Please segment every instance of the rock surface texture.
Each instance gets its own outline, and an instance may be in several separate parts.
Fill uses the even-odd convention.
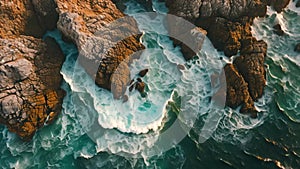
[[[40,24],[39,17],[35,12],[33,3],[29,0],[15,0],[11,1],[1,1],[0,8],[0,88],[0,123],[6,125],[10,131],[15,133],[25,140],[30,140],[38,129],[51,122],[61,112],[62,102],[64,95],[64,91],[60,89],[62,78],[60,74],[61,67],[64,60],[64,56],[59,47],[53,39],[49,38],[43,40],[38,38],[45,34],[46,29],[55,28],[56,21],[52,21],[48,26]],[[49,9],[43,6],[48,12]]]
[[[227,88],[226,105],[235,108],[239,106],[242,106],[240,113],[251,114],[252,118],[257,116],[257,112],[254,106],[254,101],[262,97],[264,88],[266,84],[264,61],[266,56],[267,44],[262,41],[258,41],[251,35],[251,26],[255,17],[262,17],[266,15],[267,5],[273,7],[277,12],[281,12],[288,4],[290,0],[281,0],[277,1],[273,0],[238,0],[234,1],[230,0],[178,0],[166,0],[166,3],[169,8],[169,13],[182,17],[207,31],[207,35],[217,49],[223,51],[226,56],[230,57],[236,55],[240,55],[232,63],[225,66],[225,71],[227,83]],[[274,28],[277,34],[281,35],[285,32],[279,31],[278,26]]]
[[[144,46],[139,42],[140,34],[136,23],[133,18],[124,15],[116,6],[112,1],[102,0],[96,0],[92,1],[88,0],[72,0],[70,1],[56,0],[58,7],[59,15],[58,28],[65,36],[76,44],[79,50],[80,54],[79,58],[80,62],[89,74],[94,78],[97,85],[113,92],[114,98],[119,99],[123,96],[127,86],[131,79],[130,76],[129,65],[132,60],[139,55],[132,55],[138,51],[144,49]]]
[[[123,20],[124,14],[118,10],[112,1],[102,0],[65,1],[59,0],[13,0],[13,1],[0,1],[0,79],[0,123],[5,124],[9,130],[16,133],[25,140],[30,140],[38,128],[52,121],[57,116],[61,109],[64,92],[60,88],[62,78],[60,72],[64,57],[58,46],[53,40],[48,38],[44,41],[40,39],[47,30],[58,27],[66,39],[73,41],[77,46],[80,52],[80,63],[85,67],[87,71],[95,80],[96,84],[113,92],[115,98],[122,98],[131,78],[130,75],[129,64],[140,55],[131,55],[138,51],[145,48],[139,41],[141,33],[137,30],[137,25],[133,18],[127,17]]]

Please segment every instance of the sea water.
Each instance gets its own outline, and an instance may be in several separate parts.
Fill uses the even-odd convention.
[[[247,116],[239,114],[237,110],[215,106],[212,98],[217,90],[212,85],[212,76],[222,73],[222,68],[228,61],[222,53],[215,50],[209,40],[205,39],[202,49],[195,59],[185,62],[179,48],[174,46],[161,22],[165,19],[162,14],[153,19],[139,13],[146,12],[142,5],[134,1],[128,1],[125,13],[135,18],[142,33],[141,41],[146,48],[140,59],[134,61],[130,66],[132,78],[142,69],[148,68],[149,72],[143,79],[147,85],[148,96],[144,99],[136,92],[131,93],[127,103],[112,99],[112,94],[108,91],[97,87],[77,61],[78,52],[75,45],[63,42],[58,31],[49,32],[47,36],[54,37],[61,47],[66,56],[66,60],[61,71],[64,81],[62,88],[68,92],[63,103],[63,111],[56,122],[39,130],[30,143],[23,142],[5,128],[1,126],[0,145],[2,146],[0,168],[297,168],[300,164],[300,128],[299,87],[300,79],[299,54],[293,51],[295,44],[300,42],[300,27],[299,8],[292,2],[284,12],[277,14],[272,9],[268,8],[268,17],[255,19],[252,31],[256,38],[265,40],[268,44],[268,52],[266,60],[268,84],[263,98],[256,103],[256,107],[262,112],[257,119],[252,119]],[[153,1],[153,11],[164,14],[168,11],[163,2]],[[283,37],[273,33],[272,26],[279,22],[286,33]],[[176,140],[180,131],[188,131],[183,139]],[[185,71],[177,68],[178,64],[185,65]],[[175,131],[171,130],[178,120],[178,125]]]

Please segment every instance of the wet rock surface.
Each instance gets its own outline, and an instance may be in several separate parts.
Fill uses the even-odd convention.
[[[143,69],[145,70],[142,70],[137,74],[139,77],[132,79],[129,84],[129,92],[134,92],[134,90],[138,91],[140,93],[141,97],[146,97],[147,95],[145,88],[146,90],[146,83],[141,79],[144,77],[145,77],[149,70],[147,69]],[[128,96],[126,95],[125,99],[126,101],[128,100]],[[124,102],[124,97],[123,100]]]
[[[101,87],[112,91],[115,99],[120,99],[124,94],[126,87],[130,81],[130,76],[129,65],[133,59],[138,58],[138,55],[132,55],[138,51],[144,49],[144,46],[139,42],[140,34],[135,21],[133,18],[129,17],[124,18],[125,15],[120,11],[112,1],[100,0],[91,1],[85,0],[78,2],[74,0],[68,1],[57,0],[58,10],[59,14],[58,29],[61,30],[65,37],[73,41],[77,46],[80,53],[79,60],[90,76],[95,79],[96,84]]]
[[[167,0],[166,2],[170,13],[184,18],[207,31],[207,35],[217,49],[223,51],[226,56],[230,57],[236,55],[241,55],[234,59],[233,64],[225,66],[227,85],[227,106],[234,108],[241,105],[242,107],[240,111],[242,113],[247,113],[256,118],[256,112],[253,101],[257,101],[263,95],[263,91],[266,84],[264,62],[266,56],[267,44],[262,41],[257,41],[252,35],[251,30],[251,26],[255,17],[262,17],[266,15],[267,4],[271,6],[278,12],[282,11],[288,4],[289,0],[274,1],[262,0],[255,0],[219,1],[221,0],[214,1],[192,0],[194,1],[182,0]],[[279,26],[274,27],[274,32],[279,35],[283,35],[284,33],[279,24]],[[184,55],[190,55],[188,54],[183,51]]]
[[[263,3],[265,3],[270,6],[279,13],[282,12],[283,9],[289,4],[290,0],[262,0]]]
[[[54,29],[58,18],[52,18],[54,9],[50,7],[48,2],[39,2],[39,6],[35,6],[38,1],[22,0],[15,0],[13,1],[1,1],[0,4],[0,85],[0,123],[6,125],[8,129],[16,134],[26,141],[30,140],[38,129],[51,122],[57,117],[61,110],[64,91],[60,88],[62,77],[60,74],[60,70],[65,57],[62,53],[59,47],[53,39],[47,38],[44,40],[40,39],[47,29]],[[47,25],[39,21],[40,20],[51,17],[52,21],[48,20]],[[38,9],[45,12],[37,14]],[[49,11],[53,11],[51,15],[47,15]]]
[[[273,29],[274,33],[275,33],[280,36],[284,35],[284,31],[282,29],[280,24],[277,24],[273,26],[274,31]]]
[[[32,37],[20,35],[3,39],[2,37],[0,40],[0,93],[0,123],[5,124],[9,130],[15,133],[25,140],[30,140],[37,130],[44,125],[47,119],[51,120],[57,116],[60,112],[64,95],[64,91],[60,89],[60,86],[62,78],[59,72],[65,57],[61,54],[60,49],[53,39],[47,39],[44,41]],[[48,117],[52,111],[52,117]]]

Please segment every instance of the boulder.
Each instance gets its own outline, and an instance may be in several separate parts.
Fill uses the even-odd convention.
[[[141,93],[141,94],[145,92],[145,83],[143,82],[136,82],[135,89]]]
[[[143,69],[145,70],[141,70],[138,74],[140,77],[144,77],[148,72],[150,70],[147,69]]]
[[[282,29],[280,24],[277,24],[273,26],[274,31],[273,29],[274,33],[275,33],[280,36],[284,35],[284,31]]]

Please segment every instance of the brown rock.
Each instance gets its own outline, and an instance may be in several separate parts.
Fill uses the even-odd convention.
[[[1,1],[0,4],[0,28],[1,26],[0,33],[0,37],[6,36],[9,35],[25,35],[37,37],[42,37],[46,31],[47,30],[40,25],[31,0],[15,0],[13,1]]]
[[[262,97],[265,85],[266,85],[266,75],[264,64],[264,59],[266,55],[267,45],[264,41],[257,41],[253,39],[251,40],[253,40],[251,45],[246,45],[244,44],[242,45],[247,47],[241,51],[241,56],[236,58],[234,62],[234,64],[240,73],[241,73],[245,80],[249,85],[249,91],[252,98],[252,99],[256,101],[258,99]],[[242,42],[244,43],[248,43],[250,41],[248,40]]]
[[[282,12],[283,9],[289,4],[290,0],[262,0],[262,2],[267,4],[277,11],[278,13]]]
[[[130,98],[126,95],[124,95],[123,98],[123,103],[127,102],[129,99]]]
[[[101,87],[113,91],[115,98],[121,98],[124,93],[125,89],[130,81],[130,73],[128,66],[131,62],[133,58],[132,54],[140,50],[144,49],[144,47],[139,40],[141,34],[134,19],[130,17],[122,18],[125,16],[116,6],[112,1],[102,0],[94,1],[84,0],[79,3],[75,0],[65,1],[61,0],[57,0],[58,10],[59,14],[58,29],[64,34],[66,38],[71,39],[77,46],[80,52],[79,60],[81,64],[86,70],[91,77],[95,78],[96,84]],[[109,24],[117,20],[118,23]]]
[[[256,38],[252,37],[248,37],[244,39],[241,42],[241,49],[240,54],[243,55],[255,53],[261,53],[265,55],[266,55],[267,51],[267,43],[262,40],[258,41],[257,42]]]
[[[128,66],[126,63],[122,62],[118,67],[111,77],[110,81],[111,83],[111,92],[112,92],[115,99],[119,99],[122,97],[126,90],[127,86],[128,83],[129,85],[130,79],[130,71]]]
[[[145,70],[140,71],[138,75],[141,77],[143,77],[147,74],[149,70],[147,69],[143,69]]]
[[[179,70],[185,70],[185,66],[181,64],[178,64],[177,67]]]
[[[34,9],[40,25],[43,29],[47,30],[51,30],[55,28],[56,28],[56,24],[58,20],[58,14],[56,11],[57,6],[54,0],[32,0],[32,3],[34,7]]]
[[[237,54],[241,47],[241,40],[249,36],[251,36],[251,30],[250,26],[251,26],[252,19],[247,17],[242,18],[240,22],[234,22],[227,20],[223,18],[217,18],[211,18],[210,19],[204,18],[197,21],[197,24],[207,30],[208,34],[207,34],[210,39],[215,47],[219,50],[225,51],[224,52],[224,54],[229,57]]]
[[[223,51],[225,55],[229,57],[235,55],[240,51],[241,56],[234,61],[234,65],[226,65],[225,68],[227,84],[227,93],[226,104],[231,107],[235,108],[238,106],[242,105],[241,113],[250,113],[252,117],[257,117],[257,112],[255,109],[253,100],[257,100],[262,95],[266,80],[265,78],[264,61],[267,52],[267,44],[263,41],[258,41],[252,37],[251,26],[253,22],[253,18],[259,16],[266,16],[267,4],[271,5],[271,2],[265,2],[269,0],[246,0],[228,1],[220,1],[222,0],[209,1],[167,0],[166,3],[169,8],[169,13],[182,17],[207,31],[207,35],[217,49]],[[286,6],[286,0],[272,2],[272,4],[276,9]],[[183,54],[189,56],[189,52],[183,52]]]
[[[275,33],[280,36],[284,35],[284,31],[282,29],[280,24],[277,24],[273,26],[274,31],[273,29],[274,33]]]
[[[64,93],[60,87],[62,79],[60,72],[61,67],[64,60],[64,56],[58,46],[53,39],[48,38],[44,41],[37,39],[43,36],[47,29],[56,26],[54,1],[49,5],[50,0],[42,1],[32,0],[15,0],[10,2],[4,1],[0,1],[0,58],[0,90],[0,123],[6,125],[10,131],[15,133],[25,140],[30,140],[36,131],[43,126],[50,112],[53,112],[49,119],[53,118],[53,113],[59,114],[61,110]]]
[[[50,112],[57,114],[61,113],[62,102],[64,95],[64,91],[61,90],[60,86],[62,79],[60,72],[64,57],[57,44],[51,39],[47,39],[45,41],[31,37],[19,35],[20,36],[11,36],[4,39],[0,38],[0,60],[5,61],[0,63],[0,72],[7,72],[4,74],[0,74],[1,83],[0,88],[1,97],[0,98],[0,123],[6,125],[10,131],[15,133],[25,140],[30,140],[36,131],[43,126]]]
[[[178,19],[174,21],[175,18],[171,17],[171,20],[169,17],[168,24],[168,31],[170,35],[171,38],[173,39],[174,45],[177,45],[181,47],[181,50],[184,55],[185,60],[189,60],[193,58],[201,49],[206,36],[207,32],[201,28],[191,24],[192,23],[187,23],[187,21]]]
[[[135,89],[139,91],[140,93],[144,93],[145,87],[145,83],[143,82],[136,82]]]
[[[259,0],[244,0],[226,1],[218,0],[212,1],[196,0],[190,1],[192,0],[166,0],[166,4],[169,9],[169,13],[182,17],[192,22],[194,22],[199,18],[215,17],[219,17],[227,19],[234,20],[243,16],[249,16],[253,17],[260,16],[264,16],[266,12],[266,5]]]
[[[257,113],[257,112],[255,108],[254,103],[248,91],[248,85],[243,78],[232,64],[228,64],[224,67],[226,78],[227,89],[226,100],[226,105],[233,108],[236,108],[242,104],[241,113],[248,114],[253,114]]]

